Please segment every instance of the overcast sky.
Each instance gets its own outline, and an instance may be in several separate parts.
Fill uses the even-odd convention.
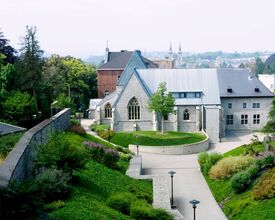
[[[149,51],[163,51],[168,50],[170,41],[172,42],[173,50],[178,50],[178,45],[181,41],[183,51],[198,52],[221,50],[230,52],[239,51],[275,51],[275,0],[0,0],[0,29],[15,48],[19,48],[20,37],[25,36],[25,25],[35,25],[38,29],[38,37],[42,49],[50,53],[56,53],[62,55],[70,55],[84,58],[92,54],[94,55],[103,54],[106,46],[106,40],[109,40],[109,46],[112,51],[124,49],[132,50],[137,49]]]

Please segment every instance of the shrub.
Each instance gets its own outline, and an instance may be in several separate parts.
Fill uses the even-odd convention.
[[[110,137],[110,139],[114,136],[115,132],[112,130],[103,130],[99,132],[98,131],[98,135],[102,138],[106,140],[109,140]]]
[[[49,211],[54,211],[64,206],[65,204],[65,202],[61,200],[56,200],[58,201],[54,201],[46,205],[45,206],[44,208]]]
[[[205,174],[207,174],[213,165],[214,165],[221,159],[222,159],[223,156],[221,154],[217,153],[211,153],[209,154],[205,152],[203,152],[199,154],[198,161],[201,167],[202,172]]]
[[[65,132],[58,132],[52,134],[49,138],[48,142],[44,145],[42,145],[38,151],[38,154],[36,158],[36,163],[38,167],[44,167],[49,168],[53,166],[63,170],[66,172],[71,172],[74,170],[83,168],[88,158],[88,153],[86,149],[76,141],[66,138]]]
[[[119,211],[124,214],[129,215],[130,211],[130,207],[132,202],[136,200],[136,198],[132,193],[122,192],[121,193],[117,193],[110,196],[107,201],[107,205]]]
[[[236,174],[231,178],[231,182],[230,183],[233,190],[237,193],[241,192],[247,188],[252,182],[255,177],[259,171],[260,169],[258,168],[260,167],[255,164],[254,164],[247,169]]]
[[[270,199],[275,197],[275,168],[272,168],[262,175],[260,179],[256,185],[254,187],[252,191],[252,196],[255,200]]]
[[[274,167],[274,157],[270,155],[267,156],[263,158],[264,159],[258,160],[256,161],[257,165],[262,169]]]
[[[79,135],[84,136],[86,133],[85,129],[80,125],[72,125],[68,130],[73,132]]]
[[[92,131],[96,131],[94,132],[99,133],[101,131],[106,130],[111,126],[104,124],[99,125],[101,124],[92,124],[90,127]]]
[[[139,190],[133,185],[129,185],[128,187],[127,185],[127,190],[132,193],[139,199],[141,199],[146,201],[150,204],[151,204],[153,200],[152,195],[149,194],[145,192],[143,192]]]
[[[0,158],[2,158],[4,159],[7,155],[13,148],[19,140],[22,135],[22,133],[15,133],[17,134],[12,134],[1,136],[0,137]]]
[[[68,195],[70,190],[70,186],[69,184],[70,178],[69,174],[65,173],[61,170],[59,170],[55,168],[51,168],[49,169],[43,169],[42,172],[35,177],[34,182],[39,192],[40,197],[43,198],[44,201],[49,202],[58,199],[62,198],[66,198]]]
[[[164,210],[162,209],[155,209],[150,205],[143,201],[135,201],[137,202],[133,202],[130,209],[130,216],[138,220],[172,220],[173,218],[171,215]]]
[[[100,144],[93,142],[88,142],[86,141],[82,143],[87,147],[87,148],[92,158],[93,159],[98,162],[101,163],[110,168],[116,169],[118,167],[117,164],[120,158],[118,151],[112,148],[107,148],[101,144]]]
[[[72,118],[71,117],[70,123],[71,121],[71,125],[80,125],[80,123],[78,119]]]
[[[253,157],[249,156],[232,156],[224,158],[222,160],[218,161],[218,163],[211,168],[209,172],[209,176],[213,179],[221,179],[228,178],[234,174],[246,168],[250,165],[251,165],[253,161]]]

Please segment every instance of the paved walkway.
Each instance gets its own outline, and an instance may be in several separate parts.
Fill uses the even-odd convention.
[[[200,203],[197,207],[196,212],[196,220],[222,220],[227,219],[216,202],[204,178],[199,169],[199,165],[197,161],[198,154],[186,155],[162,155],[143,153],[142,156],[143,162],[144,174],[161,175],[169,175],[168,172],[172,170],[176,172],[174,179],[174,188],[175,202],[179,210],[184,216],[186,220],[193,220],[193,211],[192,206],[188,201],[195,199],[200,201]],[[227,134],[226,138],[223,138],[223,142],[212,146],[209,151],[214,151],[223,153],[243,144],[248,143],[253,136],[251,133],[237,133],[231,132]]]
[[[186,155],[163,155],[142,153],[143,168],[144,174],[159,175],[169,175],[168,172],[172,170],[176,172],[174,179],[174,193],[175,203],[178,209],[184,216],[186,220],[193,220],[193,209],[189,201],[195,199],[200,201],[196,210],[196,220],[226,220],[226,217],[215,200],[204,178],[199,169],[199,165],[197,161],[198,154]],[[223,153],[235,148],[245,143],[249,143],[253,135],[252,133],[238,132],[228,132],[222,142],[214,145],[208,151],[214,152],[212,151]],[[95,135],[95,132],[90,131],[89,126],[94,121],[85,119],[80,123],[89,134]],[[263,136],[257,133],[261,141]]]

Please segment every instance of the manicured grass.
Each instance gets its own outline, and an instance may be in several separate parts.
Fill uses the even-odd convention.
[[[4,159],[13,148],[15,145],[19,140],[23,134],[24,133],[14,133],[16,134],[12,134],[1,136],[0,137],[0,164],[3,159],[4,161]]]
[[[76,172],[75,175],[78,180],[76,184],[73,187],[73,191],[72,196],[69,200],[65,201],[65,206],[49,214],[52,219],[65,219],[69,220],[82,219],[130,219],[130,217],[126,216],[115,210],[107,206],[106,203],[107,198],[112,194],[118,192],[129,192],[130,188],[134,188],[141,193],[145,193],[152,197],[152,183],[147,181],[136,180],[129,177],[118,171],[110,169],[94,161],[91,161],[87,164],[86,169]]]
[[[245,191],[237,195],[232,189],[230,185],[230,179],[217,181],[210,179],[208,175],[205,175],[205,178],[215,198],[222,208],[224,212],[229,219],[236,220],[273,220],[275,211],[275,198],[261,201],[261,200],[257,201],[253,199],[251,194],[251,190],[256,181]],[[245,151],[245,146],[241,146],[228,152],[223,155],[227,157],[230,156],[235,156],[242,155]],[[255,149],[262,150],[264,145],[260,144],[255,145]]]
[[[243,145],[241,146],[236,148],[223,154],[224,157],[233,156],[237,156],[241,155],[245,153],[246,149],[245,145]],[[264,150],[264,147],[262,143],[260,143],[255,145],[254,144],[254,149],[259,152]]]
[[[189,144],[202,141],[202,140],[206,139],[206,136],[201,133],[192,133],[176,132],[172,131],[166,132],[163,134],[159,133],[161,132],[151,131],[136,131],[132,132],[118,132],[111,138],[111,142],[126,147],[130,144],[136,144],[148,146],[167,146],[172,145]]]

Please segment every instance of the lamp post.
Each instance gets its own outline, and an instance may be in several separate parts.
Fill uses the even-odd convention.
[[[173,171],[169,171],[171,172],[167,172],[170,174],[171,178],[171,206],[172,210],[173,208],[177,208],[176,207],[174,204],[173,187],[173,180],[174,174],[175,174],[177,173]]]
[[[194,213],[194,220],[196,219],[196,213],[195,215],[196,205],[200,203],[201,202],[197,200],[193,200],[189,202],[193,205]]]
[[[138,157],[139,153],[139,148],[138,139],[138,135],[136,135],[136,150],[137,150],[136,154]]]

